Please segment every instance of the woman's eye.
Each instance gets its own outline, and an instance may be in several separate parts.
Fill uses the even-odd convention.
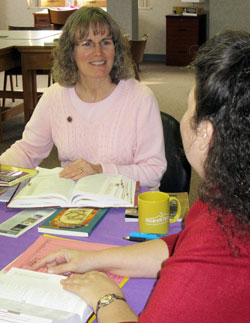
[[[105,45],[110,45],[111,43],[111,41],[107,40],[102,41],[102,44]]]
[[[85,47],[92,47],[92,45],[93,47],[92,42],[88,41],[84,41],[83,43],[82,41],[82,46]]]

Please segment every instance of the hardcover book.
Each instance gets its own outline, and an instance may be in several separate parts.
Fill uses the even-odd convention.
[[[8,205],[9,208],[23,208],[46,207],[58,207],[62,208],[83,207],[103,208],[108,207],[133,207],[136,202],[135,194],[136,194],[138,186],[136,182],[122,175],[106,174],[100,174],[85,176],[76,181],[69,179],[62,178],[58,175],[63,168],[57,167],[58,168],[50,169],[38,168],[39,172],[38,175],[31,179],[27,185],[15,194]]]
[[[13,186],[31,177],[35,176],[38,172],[37,170],[31,169],[27,169],[18,167],[14,167],[5,165],[1,165],[0,168],[0,186],[3,186],[8,187]]]
[[[82,323],[86,322],[93,312],[91,308],[77,295],[64,290],[60,283],[60,280],[65,279],[66,276],[38,272],[17,268],[13,268],[8,272],[0,275],[0,283],[1,287],[0,292],[0,322],[24,322],[28,323],[41,322],[46,323],[50,322],[63,323]]]
[[[59,209],[52,214],[45,222],[38,227],[38,231],[43,233],[54,234],[75,236],[88,237],[94,229],[99,223],[105,215],[108,212],[109,208],[96,209],[86,208],[70,208],[68,209]]]

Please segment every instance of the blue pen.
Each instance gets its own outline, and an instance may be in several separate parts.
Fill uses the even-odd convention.
[[[153,234],[147,233],[135,232],[131,232],[129,235],[130,238],[140,238],[148,240],[156,239],[167,236],[167,234]]]

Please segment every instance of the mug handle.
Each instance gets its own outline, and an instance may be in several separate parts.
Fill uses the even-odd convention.
[[[170,201],[175,200],[177,204],[177,211],[176,216],[172,219],[170,219],[169,223],[173,223],[177,221],[178,221],[179,217],[180,219],[181,213],[181,206],[180,202],[176,197],[170,196],[169,198],[169,202],[172,202]]]

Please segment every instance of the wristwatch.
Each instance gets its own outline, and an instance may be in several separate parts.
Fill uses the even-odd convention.
[[[96,309],[96,316],[97,316],[99,309],[108,305],[117,299],[120,300],[122,300],[126,302],[125,298],[122,297],[115,294],[108,294],[104,296],[98,301]]]

